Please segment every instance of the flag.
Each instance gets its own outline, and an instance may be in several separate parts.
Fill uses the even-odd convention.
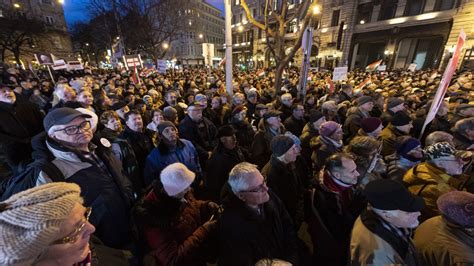
[[[360,90],[361,90],[366,86],[371,84],[372,83],[371,81],[371,77],[369,76],[368,78],[358,85],[357,89]]]
[[[219,62],[218,67],[223,67],[225,65],[226,61],[226,57],[225,57]]]
[[[378,60],[370,64],[366,67],[366,71],[375,71],[380,64],[381,64],[383,60],[381,59],[379,60]]]
[[[140,80],[138,74],[136,66],[134,66],[133,73],[132,72],[131,77],[132,81],[135,85],[140,84]]]
[[[335,88],[333,80],[329,77],[327,77],[326,82],[328,86],[329,91],[329,95],[332,95],[334,92]]]

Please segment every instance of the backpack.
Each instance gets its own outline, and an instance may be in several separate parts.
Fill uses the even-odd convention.
[[[26,167],[17,174],[8,179],[4,180],[0,185],[0,201],[3,201],[15,194],[26,190],[35,187],[37,182],[37,179],[41,171],[44,171],[53,182],[64,182],[65,180],[63,173],[56,167],[53,163],[46,160],[35,160],[27,165]]]

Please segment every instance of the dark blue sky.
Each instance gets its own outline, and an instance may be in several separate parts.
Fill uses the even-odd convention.
[[[89,0],[65,0],[64,9],[65,16],[67,24],[70,26],[78,21],[88,21],[89,17],[88,18],[86,7]],[[220,9],[224,16],[224,0],[206,0],[206,2]]]

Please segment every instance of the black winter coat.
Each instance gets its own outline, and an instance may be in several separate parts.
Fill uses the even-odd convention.
[[[37,106],[28,102],[17,102],[11,105],[0,101],[0,155],[5,156],[10,166],[18,165],[21,162],[27,160],[31,157],[31,144],[30,144],[32,137],[44,130],[42,125],[43,115]]]
[[[224,202],[224,211],[222,214],[219,235],[219,240],[220,254],[217,265],[222,266],[253,266],[258,261],[265,258],[286,260],[294,265],[298,265],[298,256],[297,237],[291,219],[283,205],[276,195],[269,191],[270,198],[268,202],[264,203],[261,208],[261,216],[252,210],[231,192]]]
[[[204,117],[202,118],[201,122],[195,122],[187,115],[179,125],[179,133],[180,137],[185,139],[191,141],[195,147],[198,153],[201,165],[206,165],[208,158],[208,152],[212,151],[215,147],[217,143],[217,129],[213,123],[208,119]]]
[[[289,131],[294,135],[298,137],[301,136],[302,133],[306,123],[306,120],[303,118],[299,120],[294,117],[295,116],[291,116],[284,121],[284,125],[287,131]]]

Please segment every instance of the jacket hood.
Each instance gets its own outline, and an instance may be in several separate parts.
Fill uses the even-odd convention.
[[[47,135],[48,134],[44,131],[34,136],[31,141],[32,149],[32,159],[36,160],[43,159],[47,159],[50,161],[54,159],[54,155],[51,152],[46,145]]]

